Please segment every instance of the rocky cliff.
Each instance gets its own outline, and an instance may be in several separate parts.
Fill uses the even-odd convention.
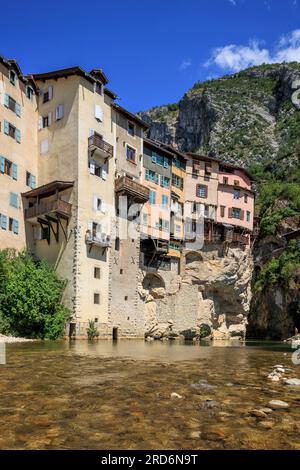
[[[233,75],[201,83],[196,83],[177,104],[156,107],[141,113],[141,117],[150,125],[149,137],[172,145],[181,150],[207,154],[228,162],[244,166],[253,174],[258,195],[256,209],[260,222],[260,232],[254,248],[255,275],[252,280],[253,297],[249,315],[248,336],[255,337],[280,339],[290,335],[296,326],[300,327],[299,273],[300,269],[300,244],[287,241],[283,235],[300,227],[300,109],[291,101],[295,91],[295,82],[300,79],[300,63],[288,63],[254,67]],[[196,266],[190,265],[182,279],[183,284],[188,280],[199,285],[200,304],[205,305],[203,312],[216,312],[222,321],[224,302],[219,302],[220,292],[224,289],[223,299],[231,298],[226,280],[222,275],[215,277],[214,282],[209,282],[209,272],[206,268],[199,274]],[[241,316],[246,313],[241,297],[237,296],[234,312],[239,304]],[[239,282],[236,278],[229,289],[235,294],[239,289]],[[239,276],[243,278],[242,271],[248,276],[249,270],[247,262],[241,269]],[[245,298],[249,298],[251,290],[246,282]],[[226,317],[231,317],[232,302]]]
[[[140,297],[141,307],[145,320],[147,336],[159,337],[165,332],[190,338],[199,335],[200,331],[205,331],[215,339],[229,339],[235,337],[244,338],[246,333],[247,317],[249,311],[251,298],[252,258],[248,250],[244,251],[238,248],[231,249],[225,254],[221,246],[208,247],[200,253],[196,252],[187,253],[184,258],[183,267],[181,275],[177,275],[171,272],[160,271],[155,274],[141,272]]]

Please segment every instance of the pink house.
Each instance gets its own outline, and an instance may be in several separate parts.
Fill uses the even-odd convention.
[[[254,216],[254,208],[255,194],[252,190],[251,181],[251,176],[246,170],[229,165],[220,163],[219,170],[217,221],[218,224],[222,224],[226,229],[229,234],[228,239],[232,236],[233,241],[244,241],[246,245],[250,245],[250,235],[253,230]]]

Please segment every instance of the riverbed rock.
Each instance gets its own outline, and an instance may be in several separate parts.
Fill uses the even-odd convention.
[[[285,379],[284,383],[287,385],[292,386],[300,386],[300,380],[296,378],[293,378],[289,379]]]
[[[172,393],[171,394],[171,398],[176,399],[181,399],[184,397],[179,394],[175,392],[174,392]]]
[[[267,416],[267,415],[264,411],[257,409],[253,409],[255,410],[251,410],[250,413],[251,416],[254,416],[258,418],[266,418]]]
[[[274,410],[287,409],[289,408],[289,404],[283,401],[279,400],[273,400],[268,403],[268,405]]]

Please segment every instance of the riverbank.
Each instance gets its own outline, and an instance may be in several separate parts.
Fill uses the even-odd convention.
[[[8,336],[0,334],[0,343],[18,343],[29,342],[33,342],[36,340],[24,338],[18,337]]]

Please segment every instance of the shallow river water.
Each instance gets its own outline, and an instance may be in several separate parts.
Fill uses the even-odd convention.
[[[0,365],[0,449],[224,449],[300,449],[300,387],[293,388],[282,383],[274,383],[266,378],[274,366],[280,364],[288,369],[286,376],[292,378],[300,378],[300,366],[292,363],[292,351],[288,346],[272,343],[250,343],[246,346],[216,346],[124,340],[117,343],[105,340],[93,343],[83,341],[10,344],[6,346],[6,365]],[[289,409],[274,411],[263,418],[250,415],[252,410],[268,406],[269,400],[283,400],[289,404]],[[183,398],[171,398],[172,393],[178,394]]]

